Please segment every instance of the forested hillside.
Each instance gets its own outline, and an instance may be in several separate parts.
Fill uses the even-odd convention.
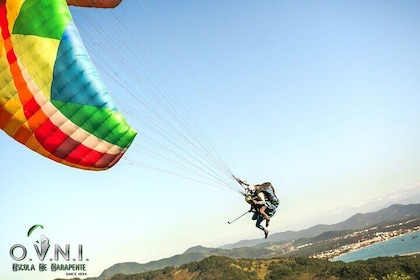
[[[364,261],[359,261],[350,263],[338,262],[332,262],[325,260],[295,257],[296,258],[277,258],[261,260],[262,259],[235,259],[224,257],[212,256],[199,261],[186,264],[179,267],[168,267],[159,270],[129,275],[118,274],[110,278],[110,280],[209,280],[231,279],[235,280],[239,279],[244,280],[273,280],[286,279],[290,280],[323,279],[327,280],[340,279],[345,279],[352,280],[357,279],[376,280],[397,280],[420,279],[420,255],[412,256],[390,257],[377,258]]]

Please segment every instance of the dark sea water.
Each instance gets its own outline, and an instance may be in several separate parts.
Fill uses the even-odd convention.
[[[333,261],[340,261],[349,262],[359,260],[365,260],[371,258],[385,256],[391,256],[409,254],[420,252],[420,231],[419,231],[393,238],[389,240],[373,244],[351,252],[342,255],[333,259]]]

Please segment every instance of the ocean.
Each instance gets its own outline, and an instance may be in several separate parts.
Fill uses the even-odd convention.
[[[371,258],[385,256],[391,256],[409,254],[420,252],[420,231],[417,231],[390,239],[389,240],[373,244],[362,248],[339,256],[332,259],[332,261],[339,261],[350,262],[358,260],[365,260]]]

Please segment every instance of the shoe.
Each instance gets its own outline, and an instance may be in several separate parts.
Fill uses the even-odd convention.
[[[268,230],[264,230],[265,236],[265,238],[266,240],[269,234],[269,231]]]
[[[270,222],[270,219],[266,219],[266,227],[268,227]]]

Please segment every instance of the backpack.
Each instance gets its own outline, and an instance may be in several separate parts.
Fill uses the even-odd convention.
[[[258,185],[260,189],[259,191],[264,193],[264,194],[268,201],[277,207],[279,203],[279,200],[275,194],[275,192],[274,188],[270,182],[265,182],[265,183]]]

